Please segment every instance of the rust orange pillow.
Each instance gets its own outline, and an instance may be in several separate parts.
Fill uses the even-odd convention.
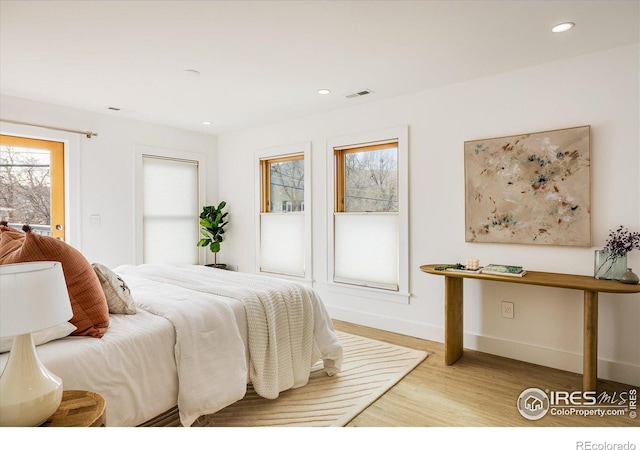
[[[99,280],[92,266],[80,252],[70,245],[51,237],[38,235],[33,232],[27,226],[20,246],[15,249],[15,241],[19,238],[6,230],[2,231],[0,242],[0,264],[7,264],[36,261],[61,261],[73,312],[73,317],[69,322],[78,328],[71,335],[85,335],[98,338],[103,336],[109,325],[109,315],[107,301]]]
[[[0,223],[0,262],[9,254],[21,247],[24,239],[24,233],[21,232],[9,226],[5,220]]]

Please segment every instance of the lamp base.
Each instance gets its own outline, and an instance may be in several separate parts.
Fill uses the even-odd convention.
[[[42,363],[37,355],[31,334],[26,334],[15,337],[7,364],[0,378],[0,426],[11,427],[38,426],[47,420],[60,406],[63,391],[62,380],[47,369]]]

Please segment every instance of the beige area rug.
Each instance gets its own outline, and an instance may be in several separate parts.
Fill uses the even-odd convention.
[[[251,387],[243,399],[214,414],[200,418],[193,426],[232,427],[300,426],[313,427],[344,426],[405,376],[427,357],[426,352],[398,346],[342,332],[337,333],[344,347],[344,359],[342,371],[331,378],[324,374],[320,363],[314,367],[308,384],[300,388],[283,392],[277,399],[270,400],[259,397]],[[151,426],[180,426],[176,408],[146,425]]]

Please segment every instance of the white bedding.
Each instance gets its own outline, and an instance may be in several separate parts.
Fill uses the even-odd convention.
[[[247,375],[247,364],[245,346],[232,310],[227,301],[214,302],[211,295],[193,291],[187,288],[140,277],[131,273],[137,271],[135,267],[115,269],[117,273],[123,278],[129,287],[137,307],[167,319],[174,325],[176,337],[175,358],[179,381],[177,403],[179,408],[181,423],[185,426],[190,426],[199,416],[217,411],[244,397],[246,391]]]
[[[178,267],[122,266],[115,270],[128,284],[138,310],[136,315],[110,315],[110,327],[101,339],[71,336],[38,346],[37,351],[44,365],[63,379],[63,389],[91,390],[100,393],[106,400],[107,426],[134,426],[139,425],[178,405],[182,424],[189,427],[201,414],[212,413],[242,398],[251,379],[249,324],[244,303],[237,298],[237,294],[264,289],[279,291],[284,283],[291,288],[291,283],[269,277],[225,271],[199,266]],[[342,348],[325,308],[312,289],[295,283],[297,289],[302,289],[312,312],[312,341],[317,351],[309,364],[314,364],[319,356],[324,360],[326,373],[332,374],[340,370],[342,362]],[[291,387],[298,387],[308,380],[309,365],[306,378],[293,380]],[[294,344],[286,348],[289,353],[307,353]],[[0,357],[0,371],[5,366],[9,353],[2,353]],[[285,390],[287,386],[278,385],[278,390]]]
[[[178,379],[174,357],[175,333],[173,326],[168,320],[140,309],[136,315],[111,315],[107,333],[101,338],[69,336],[37,347],[37,352],[44,365],[63,380],[63,390],[88,390],[100,393],[106,400],[106,426],[135,426],[145,422],[175,406],[178,394]],[[1,353],[0,358],[0,370],[3,370],[10,353]]]
[[[170,320],[176,328],[176,360],[179,376],[179,391],[178,404],[183,425],[189,426],[201,415],[215,412],[243,397],[246,391],[246,381],[250,378],[258,393],[268,398],[274,398],[283,390],[304,385],[308,380],[310,367],[321,357],[325,364],[325,370],[329,375],[339,371],[342,361],[342,349],[324,306],[313,290],[301,285],[265,276],[231,272],[197,266],[142,265],[138,266],[122,266],[114,270],[127,282],[138,306]],[[241,322],[247,323],[246,332],[241,332],[238,320],[238,305],[242,305],[248,315]],[[250,350],[251,358],[247,367],[247,346]]]

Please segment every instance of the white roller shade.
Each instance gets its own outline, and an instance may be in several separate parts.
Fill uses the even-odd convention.
[[[398,246],[399,238],[398,213],[335,213],[334,218],[334,281],[367,286],[398,290]]]
[[[265,272],[304,277],[305,273],[305,218],[304,213],[261,213],[260,218],[261,247],[260,252],[260,271]]]
[[[198,264],[198,259],[199,221],[198,198],[198,162],[143,156],[143,263],[161,263]]]

